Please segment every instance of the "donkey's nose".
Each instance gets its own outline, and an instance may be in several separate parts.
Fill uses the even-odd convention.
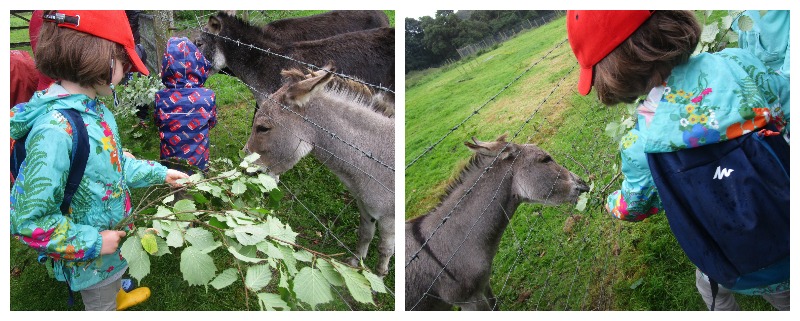
[[[590,188],[589,187],[580,177],[575,176],[576,182],[576,189],[580,192],[588,192]]]

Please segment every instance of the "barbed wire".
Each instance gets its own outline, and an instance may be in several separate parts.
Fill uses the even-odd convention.
[[[224,39],[224,40],[236,43],[237,46],[243,46],[252,49],[258,50],[268,54],[282,58],[316,70],[321,70],[338,76],[342,78],[356,82],[369,87],[394,94],[394,91],[384,86],[371,84],[357,78],[330,70],[313,64],[298,60],[288,56],[274,52],[269,49],[260,48],[251,44],[241,42],[237,39],[233,39],[228,37],[211,33],[201,29],[201,32],[207,34]]]
[[[405,167],[406,170],[413,165],[426,154],[432,150],[446,138],[454,132],[471,118],[479,113],[479,111],[495,99],[535,66],[542,61],[551,53],[565,43],[568,39],[564,39],[553,48],[543,55],[539,60],[535,62],[526,69],[507,84],[498,92],[476,109],[458,124],[450,129],[446,134],[439,139],[433,144],[427,147],[424,151],[408,164]]]
[[[523,129],[532,119],[536,115],[543,105],[561,84],[574,70],[576,66],[573,66],[557,83],[556,85],[533,112],[524,122],[498,153],[489,165],[485,167],[483,171],[471,186],[464,193],[453,207],[441,220],[439,224],[431,233],[429,237],[425,240],[418,250],[414,253],[406,264],[406,269],[414,261],[432,238],[451,216],[465,198],[475,187],[483,177],[493,166],[497,161],[502,153],[506,150],[511,143],[520,133]],[[496,198],[502,183],[508,172],[503,177],[493,196],[481,213],[479,217],[466,233],[465,237],[453,252],[429,286],[425,293],[429,293],[433,286],[455,256],[468,238],[475,226],[480,220]],[[421,302],[425,295],[423,294],[410,310],[412,310]],[[515,157],[511,165],[512,169],[517,158]],[[553,183],[555,186],[558,176]]]

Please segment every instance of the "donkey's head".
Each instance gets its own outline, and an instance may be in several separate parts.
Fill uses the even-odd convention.
[[[332,73],[320,73],[308,78],[302,77],[289,77],[282,87],[261,104],[255,116],[250,136],[245,147],[245,151],[258,153],[260,157],[256,163],[266,168],[271,175],[279,175],[290,169],[303,157],[310,153],[313,147],[316,129],[303,119],[300,115],[304,115],[309,102],[316,93],[324,88],[331,79]]]
[[[480,142],[473,137],[473,142],[465,142],[466,146],[476,153],[476,157],[484,157],[497,158],[497,167],[502,167],[502,163],[513,164],[511,171],[512,193],[522,201],[527,202],[553,205],[576,202],[580,193],[590,190],[588,186],[576,175],[554,161],[549,154],[535,145],[507,143],[504,135],[491,142]]]
[[[226,58],[222,47],[226,45],[231,45],[224,42],[229,41],[222,37],[231,38],[231,35],[240,34],[254,28],[249,26],[235,16],[235,11],[222,11],[214,15],[209,16],[207,23],[200,32],[199,36],[195,39],[194,43],[203,54],[211,63],[211,73],[215,73],[226,68],[227,64]],[[235,41],[240,37],[234,37]]]

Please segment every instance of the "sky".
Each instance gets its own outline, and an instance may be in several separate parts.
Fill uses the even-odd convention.
[[[436,9],[413,7],[410,8],[406,8],[398,11],[400,13],[405,17],[414,18],[418,20],[423,16],[428,16],[435,17]]]

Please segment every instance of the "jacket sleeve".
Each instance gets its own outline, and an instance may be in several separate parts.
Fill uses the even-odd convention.
[[[134,188],[147,187],[153,185],[161,184],[165,183],[167,168],[164,166],[156,162],[148,160],[141,160],[130,158],[127,156],[122,156],[123,170],[125,174],[125,181],[128,186]]]
[[[17,239],[40,252],[55,258],[70,261],[87,261],[99,256],[102,245],[102,239],[97,228],[89,225],[75,224],[71,218],[63,215],[60,209],[70,164],[70,148],[73,139],[65,132],[64,128],[54,124],[41,124],[33,128],[28,136],[26,143],[27,156],[18,176],[12,187],[10,215],[11,221],[11,234]]]
[[[627,221],[640,221],[658,212],[661,208],[661,202],[651,175],[649,169],[644,151],[644,139],[640,139],[640,132],[634,128],[621,140],[620,144],[622,163],[621,167],[624,178],[621,189],[613,192],[607,197],[606,208],[615,218]]]

